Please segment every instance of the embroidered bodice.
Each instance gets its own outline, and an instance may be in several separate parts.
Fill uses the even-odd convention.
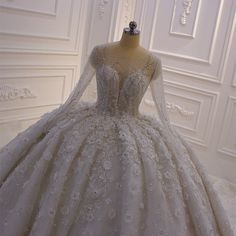
[[[233,236],[229,221],[205,171],[195,154],[186,141],[171,125],[166,110],[160,60],[152,54],[138,70],[132,69],[128,62],[124,64],[128,71],[125,76],[110,60],[104,61],[101,52],[104,47],[98,46],[93,49],[76,86],[65,103],[58,108],[46,114],[37,122],[21,133],[0,151],[0,236],[22,236],[27,235],[34,236],[38,235],[47,236],[87,236],[91,235],[104,236]],[[138,114],[138,107],[149,84],[160,122],[145,114]],[[98,95],[96,103],[80,103],[80,98],[96,73]],[[114,64],[119,62],[114,58]]]
[[[96,68],[97,94],[97,108],[102,112],[108,113],[111,115],[126,114],[133,115],[137,115],[139,106],[144,95],[149,85],[151,77],[154,71],[155,67],[155,61],[151,53],[145,65],[141,68],[134,70],[131,69],[129,74],[125,79],[121,78],[118,72],[112,64],[107,64],[103,58],[101,61],[102,56],[102,52],[105,49],[101,47],[94,50],[91,58],[93,66]]]

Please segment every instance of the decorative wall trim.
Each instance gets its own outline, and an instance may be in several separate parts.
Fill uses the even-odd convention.
[[[55,0],[54,8],[53,11],[43,11],[31,9],[20,7],[12,6],[8,5],[4,5],[4,3],[0,3],[0,8],[12,11],[13,11],[17,12],[16,11],[25,13],[36,14],[51,16],[56,16],[56,12],[58,3],[58,0]],[[9,0],[8,1],[9,3]]]
[[[236,87],[236,63],[234,67],[233,77],[232,80],[233,78],[232,82],[232,86],[235,87]]]
[[[0,102],[2,102],[14,100],[21,99],[32,98],[36,98],[36,97],[29,88],[16,88],[9,85],[4,85],[0,86]]]
[[[85,51],[85,55],[88,56],[95,45],[106,42],[113,41],[114,31],[117,27],[115,26],[116,18],[116,14],[118,10],[118,5],[120,5],[122,1],[111,1],[107,0],[106,4],[101,0],[96,0],[97,4],[92,4],[92,0],[90,6],[91,7],[90,11],[91,13],[87,28],[88,34],[87,42],[84,43],[84,47],[86,47]],[[102,34],[98,33],[102,30],[103,30]],[[102,4],[100,9],[99,3],[100,4]],[[107,19],[109,15],[109,20],[107,20]],[[104,5],[104,10],[103,7],[103,3]]]
[[[72,21],[73,12],[74,0],[71,0],[70,5],[69,16],[67,24],[67,28],[66,33],[64,36],[52,36],[41,34],[23,33],[25,32],[21,33],[16,32],[0,31],[1,35],[4,35],[14,37],[20,37],[42,39],[57,40],[65,40],[69,41],[71,37],[71,33]]]
[[[139,30],[142,32],[145,24],[145,15],[147,11],[147,7],[148,5],[147,1],[149,0],[141,0],[143,1],[138,0],[134,0],[134,6],[135,12],[133,14],[133,18],[137,21]],[[143,39],[142,40],[143,42]]]
[[[209,65],[210,64],[209,60],[206,60],[198,57],[185,55],[183,54],[176,53],[170,52],[165,51],[153,48],[152,45],[151,46],[150,50],[154,52],[155,53],[164,55],[169,57],[173,57],[179,59],[179,58],[182,59],[189,60],[195,62],[204,63]]]
[[[115,13],[116,11],[116,15],[113,15],[113,20],[114,18],[116,22],[114,27],[112,28],[115,28],[114,32],[113,37],[110,37],[110,40],[113,41],[119,40],[123,31],[124,27],[128,27],[130,21],[133,20],[134,20],[134,13],[136,5],[136,0],[125,0],[123,1],[116,1],[120,3],[118,4]],[[110,32],[114,31],[112,30],[114,29],[110,28]],[[140,29],[140,24],[138,24],[139,26],[138,28]],[[136,20],[137,22],[137,19]]]
[[[231,157],[236,158],[236,152],[235,131],[236,126],[234,122],[235,117],[234,116],[236,112],[236,97],[230,96],[228,97],[227,108],[225,114],[222,128],[221,132],[221,136],[219,142],[219,147],[218,151],[226,155]]]
[[[236,157],[236,152],[234,150],[224,147],[222,147],[222,148],[218,150],[218,152],[224,154],[224,157],[221,158],[229,157],[233,158],[235,161]]]
[[[79,55],[78,48],[82,33],[85,29],[83,22],[86,21],[88,2],[90,1],[83,1],[71,0],[70,10],[69,8],[68,26],[63,35],[57,34],[59,35],[38,34],[38,35],[34,32],[19,32],[21,33],[8,31],[6,32],[1,32],[2,38],[5,42],[8,42],[8,44],[0,47],[0,51],[6,53],[15,53],[38,54],[46,54],[50,55],[54,54],[59,55],[70,55],[75,56]],[[24,44],[23,46],[16,41],[17,37],[24,37]],[[60,0],[56,0],[57,2],[55,7],[58,15],[60,8],[58,1]],[[49,16],[45,16],[46,20]]]
[[[173,114],[169,113],[172,119],[172,123],[194,146],[199,152],[207,166],[215,161],[221,163],[227,167],[228,165],[235,166],[236,156],[235,121],[236,104],[231,101],[229,107],[225,105],[227,96],[235,96],[236,88],[236,65],[234,62],[235,52],[234,48],[236,19],[235,10],[236,5],[234,0],[216,0],[214,5],[209,5],[207,1],[199,0],[192,0],[191,4],[190,14],[187,15],[185,24],[180,24],[180,19],[183,8],[182,4],[184,0],[165,1],[157,0],[144,1],[138,0],[137,11],[136,15],[139,21],[146,23],[151,20],[151,26],[144,27],[143,31],[147,37],[143,41],[145,46],[162,59],[165,82],[180,84],[179,90],[165,85],[165,92],[168,102],[178,104],[183,108],[194,111],[195,115],[190,121],[184,119],[177,113]],[[229,172],[225,172],[213,165],[211,169],[233,180],[233,168]],[[173,15],[175,5],[178,6],[174,21],[174,26],[171,33],[171,18]],[[190,37],[193,30],[192,25],[195,20],[196,30],[194,37]],[[195,100],[203,103],[200,107],[198,103],[188,101],[184,101],[190,98],[197,99]],[[147,110],[152,114],[156,115],[155,110],[151,107],[146,106]],[[185,85],[192,88],[192,96],[190,91],[181,90]],[[196,13],[196,6],[198,1],[200,6]],[[186,128],[194,126],[193,131]],[[183,95],[183,99],[176,97]],[[196,48],[204,50],[200,52]],[[196,122],[197,124],[196,129],[194,130]],[[146,97],[151,100],[150,96]],[[199,115],[199,119],[195,118]]]
[[[184,9],[180,17],[180,24],[182,25],[186,25],[187,21],[187,18],[191,13],[192,4],[193,0],[184,0],[182,4],[183,4],[183,7]]]
[[[131,0],[125,0],[123,4],[124,4],[123,10],[124,16],[124,22],[127,26],[128,24],[131,19],[133,13],[132,10],[133,10],[132,8],[132,4]]]
[[[187,110],[183,107],[179,105],[172,103],[168,102],[166,103],[167,107],[167,111],[174,113],[177,113],[184,117],[194,116],[194,112],[193,111],[189,111]]]
[[[105,13],[106,6],[109,2],[109,0],[100,0],[98,5],[98,9],[99,17],[102,19]]]
[[[164,66],[163,68],[163,72],[164,71],[175,74],[180,75],[188,76],[189,77],[200,80],[204,80],[211,83],[218,84],[218,85],[222,83],[222,81],[216,80],[217,78],[213,76],[206,74],[199,74],[192,71],[174,68],[168,66]]]
[[[195,114],[195,116],[197,116],[196,122],[194,128],[195,135],[194,136],[186,135],[196,144],[206,147],[208,146],[210,141],[210,137],[212,130],[214,122],[216,110],[216,106],[219,95],[219,93],[214,91],[205,90],[185,85],[181,83],[172,82],[168,81],[165,81],[165,85],[167,89],[166,93],[170,95],[182,96],[179,93],[183,95],[185,91],[194,95],[195,94],[197,99],[195,100],[199,102],[200,102],[200,108],[199,113]],[[178,94],[177,94],[173,92],[169,92],[173,89],[175,89],[179,90]],[[200,113],[201,115],[205,114],[205,118],[201,120]],[[207,115],[204,113],[202,113],[208,109],[208,111]],[[181,127],[182,129],[182,126],[178,124],[175,125]],[[206,101],[206,103],[202,101],[202,100]],[[185,128],[189,129],[189,126]],[[207,104],[209,105],[204,105]]]
[[[47,40],[68,41],[70,40],[70,35],[64,36],[63,37],[59,36],[40,35],[25,33],[21,33],[7,32],[0,32],[0,34],[4,36],[15,37],[27,38],[34,39],[45,39]],[[8,49],[6,46],[4,49]],[[68,29],[67,31],[69,32],[70,30]]]
[[[17,114],[18,115],[11,113],[13,112],[9,112],[8,115],[3,118],[2,115],[6,111],[0,111],[0,127],[1,129],[1,124],[5,124],[14,121],[19,121],[24,120],[37,119],[47,112],[48,112],[58,107],[59,107],[60,104],[48,104],[50,105],[42,106],[38,106],[34,108],[30,107],[23,108],[20,113],[19,111]]]
[[[156,53],[164,55],[168,57],[180,58],[181,59],[191,60],[195,62],[204,63],[208,65],[212,65],[213,57],[216,47],[217,36],[219,32],[220,21],[222,17],[223,13],[223,5],[224,1],[222,0],[221,0],[218,7],[217,15],[216,20],[214,26],[214,31],[211,38],[211,42],[209,43],[210,47],[209,48],[209,52],[207,58],[201,58],[194,56],[190,56],[178,53],[172,52],[168,52],[164,50],[153,48],[153,43],[155,42],[154,37],[155,33],[153,29],[151,32],[150,42],[149,45],[149,49]],[[158,10],[156,10],[154,14],[153,21],[154,26],[151,28],[155,29],[156,27],[157,18],[158,14]],[[222,59],[224,58],[223,56],[226,50],[222,50]],[[228,21],[229,25],[230,17],[229,17]],[[226,36],[224,40],[225,41],[227,37]],[[224,45],[226,43],[225,42],[222,44]],[[158,1],[156,1],[157,5]]]
[[[194,116],[194,112],[186,110],[185,108],[181,106],[174,103],[168,102],[166,102],[166,107],[167,111],[173,113],[177,113],[181,115],[183,117],[185,117]],[[149,99],[144,99],[145,104],[149,106],[153,106],[154,107],[155,105],[153,101]]]
[[[184,0],[178,6],[177,3],[179,1],[175,1],[172,14],[171,21],[170,32],[168,32],[172,35],[190,38],[195,38],[196,34],[196,30],[198,23],[199,15],[202,2],[201,0]],[[187,25],[187,18],[190,18],[188,23]],[[191,13],[193,11],[192,15]],[[190,13],[191,14],[191,18],[190,15]]]
[[[26,109],[35,109],[38,107],[44,107],[63,103],[68,95],[72,90],[77,82],[76,77],[78,80],[77,76],[78,70],[77,66],[63,65],[55,65],[47,66],[43,65],[29,66],[16,65],[14,66],[6,65],[4,66],[0,66],[0,70],[8,75],[4,77],[0,77],[0,81],[8,81],[8,84],[10,83],[9,80],[18,78],[18,80],[21,78],[25,79],[40,78],[46,78],[61,77],[63,85],[61,95],[60,102],[53,102],[50,104],[23,104],[23,99],[21,104],[12,103],[12,105],[5,108],[1,107],[0,112],[4,112],[4,117],[9,112],[14,110],[18,110],[20,111]],[[24,76],[16,74],[18,73],[13,71],[24,71]],[[8,70],[12,71],[12,75],[9,74]],[[39,93],[38,96],[34,99],[40,99]],[[37,74],[37,71],[44,71],[41,73]],[[4,120],[6,118],[0,117]],[[34,95],[32,91],[30,92]],[[12,87],[14,86],[8,85]],[[0,87],[1,89],[1,84]]]
[[[234,14],[233,22],[232,26],[233,25],[230,36],[229,44],[227,50],[226,62],[228,62],[229,56],[231,52],[232,54],[232,51],[235,51],[236,47],[235,47],[236,31],[236,14]],[[233,74],[232,79],[232,86],[235,87],[236,87],[236,62],[234,62]],[[225,65],[224,69],[226,69],[226,65]],[[226,63],[225,64],[229,64],[227,63]]]

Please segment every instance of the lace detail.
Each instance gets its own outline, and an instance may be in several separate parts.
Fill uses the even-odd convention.
[[[107,49],[107,45],[105,44],[100,46],[95,46],[91,54],[91,63],[96,69],[101,66],[106,65],[112,68],[119,74],[118,69],[116,69],[121,67],[120,60],[120,59],[115,57],[115,55],[112,55],[112,58],[108,56]],[[143,64],[143,66],[141,67],[137,67],[137,65],[132,67],[130,66],[132,65],[127,66],[129,73],[126,77],[130,77],[131,74],[136,73],[140,73],[144,74],[149,78],[151,78],[156,67],[156,62],[157,64],[156,57],[152,54],[150,53],[145,60],[143,57],[137,58],[136,57],[136,61],[140,61],[139,63],[135,62],[138,64]],[[127,62],[128,64],[129,62],[130,58]]]
[[[121,85],[121,78],[114,65],[105,63],[102,56],[104,45],[94,47],[91,53],[78,83],[66,102],[53,111],[45,115],[36,123],[21,133],[0,151],[0,231],[3,236],[15,235],[66,236],[82,235],[111,236],[173,236],[233,236],[229,220],[209,179],[203,167],[199,162],[189,145],[170,123],[165,105],[161,63],[155,56],[151,56],[149,62],[141,69],[136,71],[130,70],[130,74]],[[161,120],[137,112],[140,102],[149,84]],[[96,73],[98,96],[96,104],[80,103],[79,99]]]
[[[119,66],[119,62],[115,59],[111,62],[107,63],[106,49],[106,45],[102,45],[104,46],[97,47],[93,50],[94,54],[92,61],[93,66],[96,68],[97,76],[97,85],[98,95],[97,106],[100,111],[113,115],[122,114],[138,115],[138,107],[149,84],[150,79],[155,70],[156,62],[152,54],[148,55],[148,59],[142,68],[130,68],[128,77],[123,81],[122,80],[117,70],[117,63]]]

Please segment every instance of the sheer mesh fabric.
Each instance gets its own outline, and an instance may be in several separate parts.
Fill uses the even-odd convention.
[[[36,123],[18,135],[1,150],[0,155],[0,229],[1,235],[7,236],[34,235],[47,236],[54,235],[139,236],[229,236],[233,235],[228,218],[210,182],[206,172],[189,145],[170,123],[166,110],[163,83],[161,62],[157,57],[151,54],[143,68],[130,68],[128,77],[121,81],[120,74],[116,68],[118,61],[107,61],[105,57],[106,45],[100,45],[93,48],[78,83],[66,102],[52,112],[46,114]],[[160,120],[139,112],[139,105],[149,85]],[[97,83],[97,101],[93,103],[81,103],[80,98],[95,74]]]

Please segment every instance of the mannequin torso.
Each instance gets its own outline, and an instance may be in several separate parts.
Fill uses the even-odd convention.
[[[122,84],[131,73],[147,66],[150,64],[155,64],[153,55],[146,49],[139,45],[139,41],[140,37],[139,35],[132,35],[124,32],[120,41],[113,42],[101,45],[100,49],[101,49],[100,53],[103,55],[104,63],[108,65],[112,65],[112,66],[118,73]],[[153,74],[155,67],[151,66],[147,68],[149,75],[147,79],[151,79],[151,75]]]

